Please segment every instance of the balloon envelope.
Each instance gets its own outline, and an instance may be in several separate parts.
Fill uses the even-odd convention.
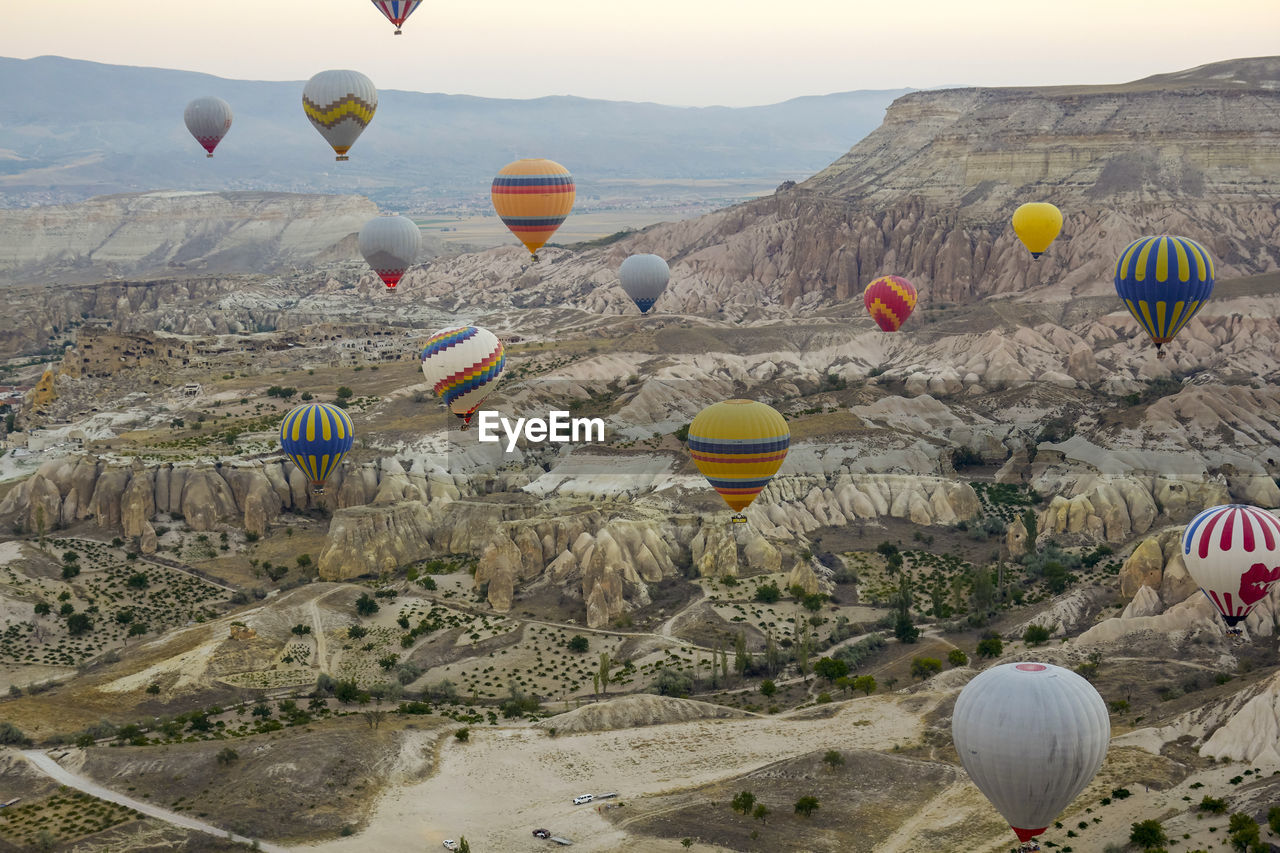
[[[1012,225],[1016,234],[1031,253],[1034,258],[1038,258],[1047,249],[1061,231],[1063,220],[1062,214],[1056,206],[1046,203],[1027,203],[1020,206],[1012,216]]]
[[[915,287],[907,279],[894,275],[879,278],[870,283],[864,290],[864,303],[868,312],[883,331],[896,332],[910,315],[915,307],[918,295]]]
[[[966,772],[1024,842],[1042,833],[1090,782],[1105,758],[1110,736],[1108,711],[1100,695],[1083,677],[1060,667],[1039,663],[1008,663],[987,669],[967,684],[956,701],[952,722],[953,741]]]
[[[401,28],[405,21],[417,8],[422,0],[372,0],[373,4],[382,12],[384,16],[396,26],[395,34],[401,34]]]
[[[1204,247],[1187,238],[1167,235],[1145,237],[1134,242],[1122,252],[1115,269],[1115,289],[1129,311],[1159,348],[1171,340],[1201,309],[1211,295],[1214,284],[1214,266],[1212,258]]]
[[[405,216],[380,216],[370,220],[361,229],[358,236],[359,249],[365,260],[381,278],[388,290],[393,290],[407,269],[417,257],[421,243],[421,234],[417,225]]]
[[[338,160],[346,160],[348,151],[372,120],[377,108],[378,100],[376,88],[368,77],[358,72],[349,70],[330,70],[321,72],[312,77],[305,86],[302,100],[304,111],[313,125],[334,150]]]
[[[565,220],[572,209],[576,195],[575,186],[572,176],[566,168],[554,161],[543,159],[521,159],[508,164],[495,177],[491,187],[491,199],[494,207],[503,222],[536,258],[536,251],[546,243]]]
[[[463,326],[444,329],[431,336],[421,352],[422,372],[436,395],[444,399],[452,412],[469,424],[471,416],[493,389],[497,379],[506,364],[503,345],[491,331],[473,326]]]
[[[619,277],[622,288],[635,303],[642,313],[647,313],[666,288],[670,277],[670,270],[665,260],[655,254],[638,254],[626,258],[619,269]]]
[[[184,120],[187,128],[192,135],[205,149],[209,157],[213,157],[213,152],[232,124],[233,115],[230,105],[220,98],[210,96],[195,99],[188,104],[184,113]]]
[[[309,480],[315,493],[323,493],[325,481],[351,447],[354,439],[354,428],[351,418],[345,410],[333,405],[313,402],[299,406],[288,413],[282,421],[280,432],[280,443],[283,450]]]
[[[790,437],[789,429],[783,416],[768,405],[751,400],[733,399],[708,406],[697,415],[689,427],[688,448],[697,468],[732,509],[739,513],[752,503],[780,468],[786,456]]]
[[[1197,515],[1185,528],[1182,542],[1187,571],[1232,628],[1245,618],[1257,603],[1262,600],[1280,577],[1280,520],[1267,511],[1247,505],[1223,505],[1209,508]]]

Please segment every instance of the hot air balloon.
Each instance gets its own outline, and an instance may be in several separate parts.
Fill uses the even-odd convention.
[[[304,111],[311,122],[334,150],[338,161],[348,160],[347,152],[372,120],[378,105],[377,91],[370,79],[359,72],[348,70],[331,70],[318,73],[309,80],[305,87],[302,100]]]
[[[1191,576],[1222,616],[1228,627],[1234,629],[1265,596],[1280,577],[1280,520],[1267,511],[1247,505],[1223,505],[1209,508],[1197,515],[1185,528],[1182,542],[1186,567]]]
[[[329,404],[310,402],[291,410],[283,419],[280,431],[280,443],[283,450],[309,480],[314,494],[323,494],[325,481],[354,443],[354,429],[352,420],[345,410]]]
[[[406,20],[416,9],[420,4],[422,0],[372,0],[373,4],[396,26],[395,35],[400,35],[402,32],[401,28]]]
[[[635,303],[642,313],[647,313],[666,288],[670,277],[670,270],[665,260],[655,254],[640,254],[625,258],[619,270],[619,277],[622,288]]]
[[[1056,206],[1048,203],[1027,203],[1020,206],[1012,216],[1012,225],[1016,234],[1031,253],[1033,258],[1038,259],[1060,233],[1063,223],[1062,214]]]
[[[917,302],[917,289],[907,280],[899,276],[892,275],[878,278],[869,284],[864,291],[864,303],[868,312],[883,331],[896,332],[911,314]]]
[[[210,96],[195,99],[188,104],[184,113],[185,124],[190,133],[207,150],[207,157],[212,158],[214,150],[230,128],[233,117],[230,105],[220,98]]]
[[[1206,249],[1190,239],[1175,236],[1162,235],[1140,238],[1123,251],[1115,268],[1115,289],[1131,314],[1151,337],[1158,350],[1158,358],[1165,358],[1164,344],[1172,340],[1210,298],[1214,284],[1214,263]]]
[[[786,456],[790,438],[789,428],[782,415],[766,404],[744,399],[733,399],[708,406],[695,417],[688,430],[688,448],[697,468],[735,513],[731,520],[739,524],[747,521],[742,511],[754,501],[781,466]]]
[[[544,245],[565,220],[572,209],[576,194],[573,178],[567,169],[554,161],[543,159],[520,159],[502,168],[492,183],[491,196],[494,208],[503,222],[526,247],[537,261],[537,250]]]
[[[1108,710],[1100,695],[1084,678],[1066,669],[1044,663],[1008,663],[989,668],[970,681],[959,694],[952,717],[952,738],[963,765],[974,783],[1007,821],[1023,843],[1044,832],[1093,778],[1106,756],[1110,735]]]
[[[397,284],[406,270],[416,258],[421,244],[421,235],[418,226],[408,218],[396,215],[375,217],[364,225],[358,235],[359,249],[364,258],[382,280],[390,293],[394,293]]]
[[[468,429],[473,415],[493,389],[495,383],[505,364],[504,346],[492,332],[475,326],[463,326],[444,329],[431,336],[421,353],[422,371],[437,396],[442,397],[453,413],[463,420],[462,430]]]

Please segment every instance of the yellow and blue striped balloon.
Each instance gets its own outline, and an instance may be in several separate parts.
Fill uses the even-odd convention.
[[[695,465],[735,513],[734,522],[746,521],[741,511],[751,504],[780,468],[786,456],[790,438],[789,428],[783,416],[768,405],[750,400],[734,399],[710,405],[697,415],[689,427],[688,444]]]
[[[1129,311],[1156,344],[1159,359],[1165,357],[1163,347],[1199,312],[1211,295],[1214,284],[1214,266],[1212,258],[1203,246],[1187,238],[1167,235],[1145,237],[1134,242],[1122,252],[1115,269],[1115,289]]]
[[[325,481],[353,445],[354,435],[353,423],[347,412],[335,405],[313,402],[299,406],[287,413],[281,425],[280,443],[284,452],[298,467],[308,479],[315,494],[323,494]]]

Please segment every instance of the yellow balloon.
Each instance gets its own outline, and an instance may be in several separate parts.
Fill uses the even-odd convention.
[[[1050,245],[1062,230],[1063,218],[1058,208],[1048,203],[1027,203],[1020,206],[1013,215],[1012,222],[1015,233],[1032,254],[1033,258],[1038,258]]]
[[[695,417],[688,430],[688,446],[696,466],[725,501],[738,514],[733,517],[734,522],[746,521],[741,512],[755,500],[781,466],[789,448],[790,432],[784,417],[770,406],[756,401],[733,399],[708,406]]]

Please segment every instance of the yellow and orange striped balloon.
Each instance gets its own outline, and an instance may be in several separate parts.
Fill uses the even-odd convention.
[[[864,303],[868,312],[883,331],[896,333],[912,312],[917,302],[917,289],[907,280],[899,276],[892,275],[879,278],[870,283],[864,291]]]
[[[571,212],[576,196],[575,185],[571,174],[563,165],[547,159],[521,159],[507,165],[496,175],[491,188],[491,196],[494,208],[504,223],[537,259],[537,250],[545,245]]]

